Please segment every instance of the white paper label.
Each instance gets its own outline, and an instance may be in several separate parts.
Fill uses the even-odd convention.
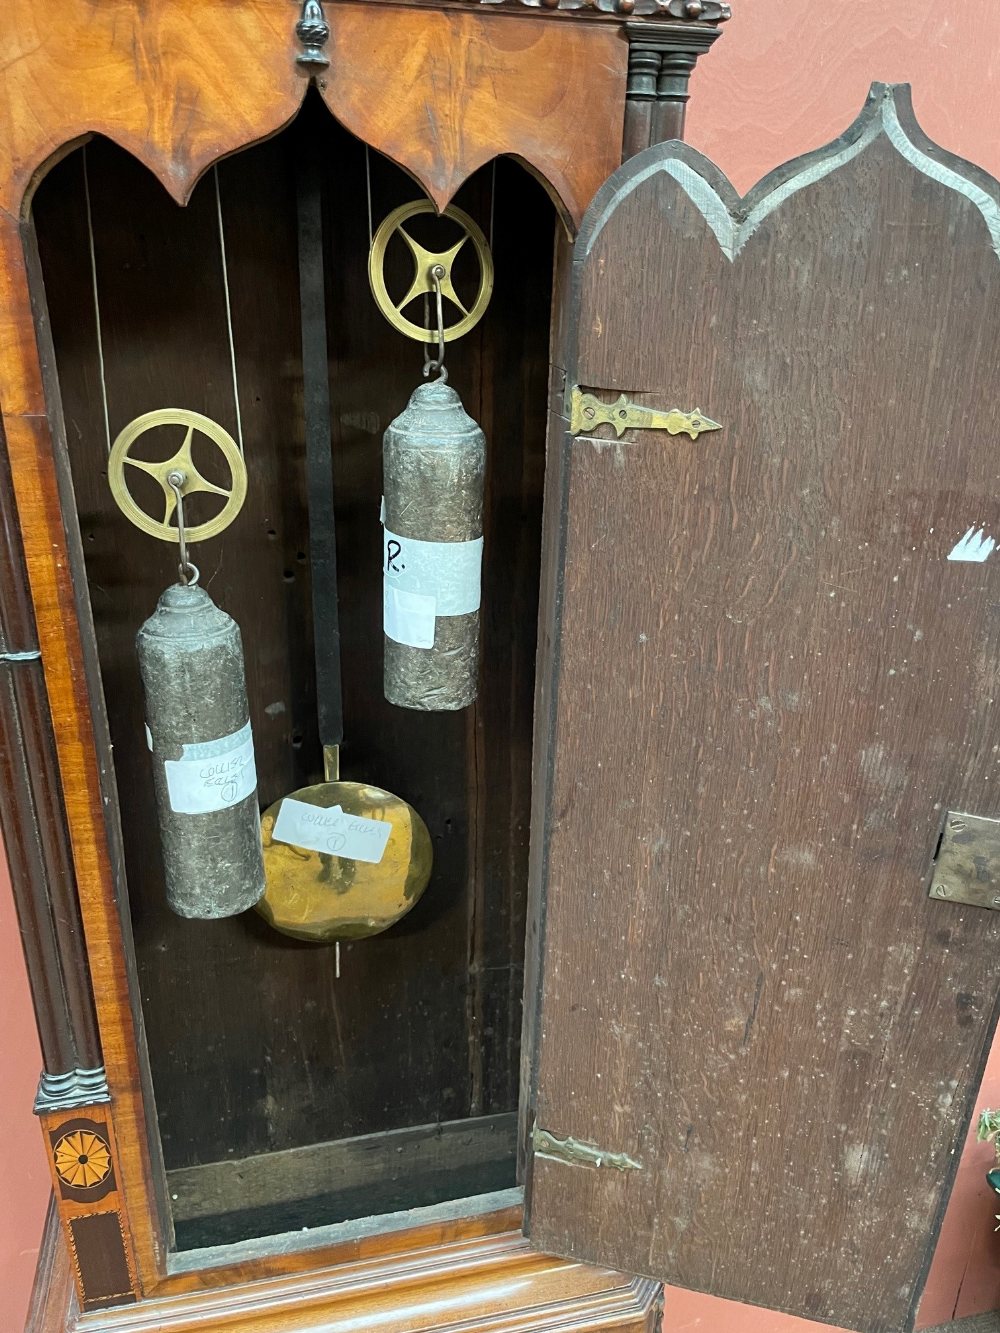
[[[406,591],[392,586],[386,581],[383,588],[384,612],[383,621],[385,634],[396,642],[413,647],[428,649],[434,647],[436,602],[434,597]]]
[[[483,537],[463,542],[433,542],[401,537],[384,528],[384,577],[386,585],[407,592],[420,594],[434,599],[436,616],[459,616],[479,610],[481,600],[481,572]]]
[[[390,822],[345,813],[340,806],[323,808],[288,797],[282,803],[270,836],[278,841],[341,858],[377,864],[381,861],[392,830]]]
[[[258,785],[250,721],[239,731],[214,741],[187,744],[182,747],[182,757],[178,760],[165,760],[164,766],[170,803],[173,812],[189,814],[205,814],[229,808],[253,793]]]

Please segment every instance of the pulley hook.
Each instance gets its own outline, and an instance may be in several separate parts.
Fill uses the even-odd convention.
[[[200,571],[188,558],[184,509],[183,486],[186,480],[185,474],[179,470],[172,470],[167,475],[166,480],[174,494],[176,505],[179,552],[179,562],[178,571],[181,584],[185,586],[196,586],[200,577]]]
[[[441,280],[446,276],[446,271],[442,264],[436,264],[431,267],[429,273],[434,289],[435,304],[437,357],[425,357],[423,372],[425,379],[436,370],[438,382],[447,382],[448,372],[444,365],[445,351],[445,336]]]

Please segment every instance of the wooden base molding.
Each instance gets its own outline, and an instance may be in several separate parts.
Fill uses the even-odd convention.
[[[376,1258],[319,1271],[178,1296],[146,1299],[141,1304],[82,1315],[74,1290],[70,1261],[53,1205],[47,1219],[26,1333],[201,1333],[361,1333],[561,1333],[658,1333],[662,1308],[659,1284],[536,1253],[518,1231],[385,1258]]]

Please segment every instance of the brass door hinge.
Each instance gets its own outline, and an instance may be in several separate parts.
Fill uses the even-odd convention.
[[[632,403],[623,394],[613,403],[604,403],[593,394],[583,392],[579,386],[574,386],[571,397],[570,434],[579,435],[602,424],[611,425],[619,437],[627,430],[664,430],[673,435],[686,432],[694,440],[702,432],[720,430],[721,424],[708,418],[698,408],[688,412],[675,408],[663,411]]]
[[[560,1139],[546,1130],[535,1127],[532,1134],[532,1147],[536,1155],[556,1160],[565,1164],[597,1169],[608,1168],[621,1171],[642,1170],[641,1164],[623,1152],[607,1151],[596,1146],[569,1138]]]

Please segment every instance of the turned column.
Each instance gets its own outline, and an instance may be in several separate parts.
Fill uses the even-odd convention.
[[[689,81],[698,59],[720,36],[720,24],[730,17],[729,6],[709,0],[660,0],[655,11],[672,20],[663,22],[635,20],[625,24],[625,31],[629,46],[628,74],[623,142],[623,162],[654,143],[683,138],[686,106],[690,96]],[[636,3],[634,12],[641,12],[640,3]]]

